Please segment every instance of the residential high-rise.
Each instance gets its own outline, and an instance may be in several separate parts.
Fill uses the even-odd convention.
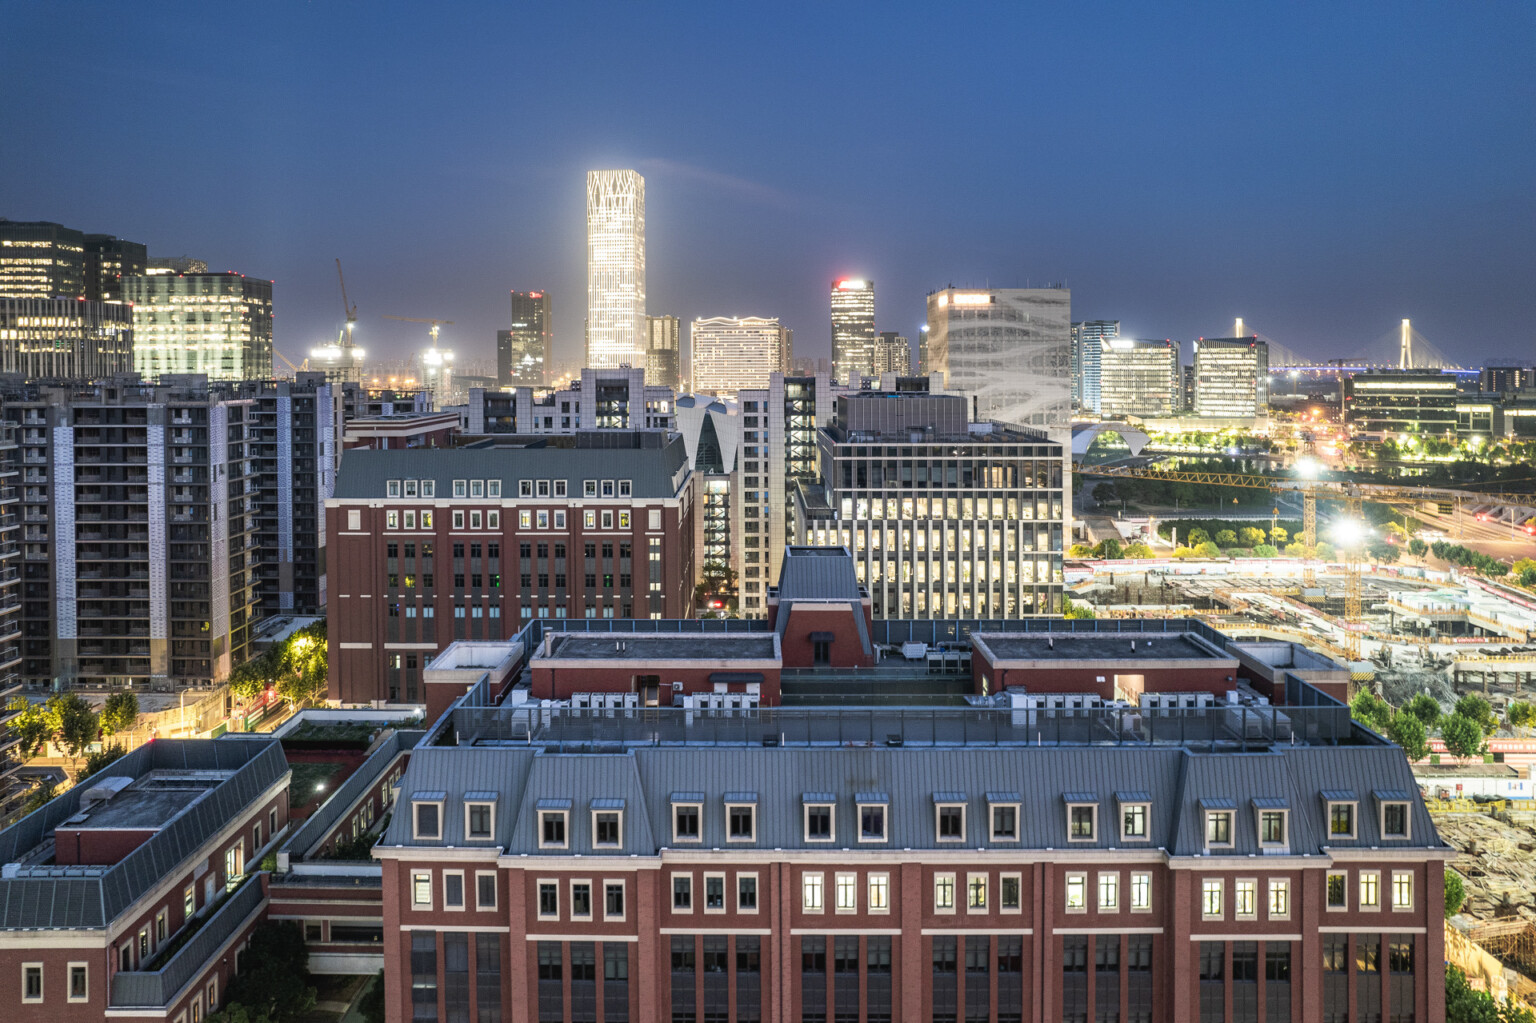
[[[1073,400],[1084,412],[1100,413],[1101,363],[1103,344],[1119,336],[1120,321],[1080,321],[1071,325]]]
[[[1041,433],[996,423],[970,423],[967,398],[959,395],[870,392],[838,396],[836,419],[817,433],[820,481],[800,480],[792,490],[798,544],[845,546],[853,554],[858,582],[868,588],[874,618],[933,619],[997,618],[1059,614],[1063,590],[1064,482],[1062,446]]]
[[[147,379],[156,379],[165,374],[201,374],[212,380],[237,380],[270,378],[273,368],[273,282],[234,273],[158,274],[122,278],[124,299],[134,306],[134,368]]]
[[[589,171],[587,178],[588,275],[588,311],[585,366],[596,368],[615,368],[625,365],[644,369],[646,354],[645,192],[643,176],[632,170]]]
[[[948,288],[928,294],[931,371],[946,373],[948,388],[975,398],[978,417],[1020,425],[1063,427],[1070,422],[1072,381],[1070,331],[1070,290],[1062,288],[980,290]]]
[[[1179,369],[1179,344],[1170,340],[1145,340],[1117,337],[1103,342],[1090,342],[1100,346],[1100,395],[1098,411],[1104,418],[1143,417],[1164,417],[1177,414],[1181,404]]]
[[[1268,413],[1268,343],[1252,338],[1202,339],[1194,342],[1193,361],[1195,382],[1194,411],[1197,417],[1248,420]]]
[[[890,373],[905,376],[911,374],[911,349],[907,338],[894,332],[881,332],[878,336],[875,347],[872,368],[875,375]]]
[[[77,298],[86,297],[85,274],[85,234],[52,222],[23,222],[0,220],[0,297]]]
[[[776,318],[754,317],[714,317],[693,320],[690,330],[690,343],[693,389],[701,393],[730,395],[744,389],[766,387],[771,374],[786,369],[786,345],[785,330]]]
[[[546,385],[553,360],[552,331],[552,299],[547,291],[511,291],[511,329],[497,332],[497,360],[498,382],[501,387],[518,386],[542,387]]]
[[[145,245],[103,234],[86,234],[85,238],[84,267],[85,296],[89,299],[108,302],[123,301],[121,278],[145,274],[147,266],[147,253]]]
[[[664,315],[648,316],[646,317],[647,355],[645,371],[647,385],[667,387],[675,392],[681,389],[681,339],[680,320],[677,316]]]
[[[68,298],[33,297],[0,299],[0,373],[17,376],[27,380],[96,380],[134,371],[133,311],[127,304]]]
[[[830,296],[832,332],[833,378],[840,383],[857,385],[861,376],[875,374],[874,361],[876,339],[874,281],[858,279],[840,279],[832,282]]]

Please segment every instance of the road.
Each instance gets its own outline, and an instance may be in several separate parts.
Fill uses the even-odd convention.
[[[1516,528],[1512,539],[1509,523],[1478,522],[1469,515],[1462,515],[1460,539],[1455,535],[1457,524],[1455,515],[1443,515],[1418,508],[1399,508],[1398,510],[1412,515],[1432,528],[1444,532],[1447,540],[1510,563],[1521,558],[1536,557],[1536,540]]]

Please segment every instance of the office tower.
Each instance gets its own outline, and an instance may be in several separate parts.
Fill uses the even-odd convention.
[[[1199,418],[1248,419],[1267,414],[1268,394],[1268,348],[1265,342],[1250,338],[1202,339],[1194,342],[1193,362],[1195,383],[1194,412]]]
[[[894,332],[880,332],[876,342],[872,368],[875,375],[890,373],[906,376],[911,374],[911,349],[907,338]]]
[[[553,361],[552,332],[552,299],[547,291],[511,291],[511,329],[497,332],[497,381],[500,387],[519,386],[541,387],[547,385]]]
[[[1184,364],[1180,367],[1182,411],[1193,413],[1194,407],[1195,379],[1193,364]]]
[[[646,316],[647,353],[646,368],[646,381],[648,385],[666,387],[676,392],[682,389],[681,366],[680,319],[675,315]]]
[[[1456,376],[1437,370],[1362,371],[1348,375],[1341,382],[1343,419],[1354,434],[1377,433],[1398,437],[1405,434],[1441,438],[1454,437],[1458,429],[1458,394]]]
[[[67,298],[0,298],[0,373],[18,376],[25,380],[97,380],[134,370],[133,311],[127,304]]]
[[[1480,390],[1485,393],[1497,393],[1510,394],[1531,388],[1536,379],[1536,372],[1529,367],[1495,366],[1485,366],[1480,372]]]
[[[159,274],[123,278],[124,298],[134,306],[134,366],[148,380],[167,374],[202,374],[210,380],[236,380],[270,378],[273,366],[273,282],[233,273]]]
[[[421,700],[421,670],[427,660],[455,640],[504,640],[533,618],[667,618],[691,616],[695,567],[692,487],[683,440],[674,434],[641,431],[578,434],[571,445],[479,449],[350,451],[343,462],[334,498],[327,506],[328,548],[333,560],[328,613],[331,695],[346,702]]]
[[[585,366],[596,368],[615,368],[626,365],[644,369],[646,353],[645,319],[646,311],[645,216],[644,178],[633,170],[589,171],[587,178],[588,280],[588,312]]]
[[[1038,431],[969,422],[967,398],[958,395],[866,393],[838,396],[835,421],[817,432],[820,481],[799,480],[792,490],[796,520],[795,543],[846,546],[853,554],[858,582],[869,589],[873,618],[1001,618],[1059,613],[1063,591],[1064,483],[1062,446]]]
[[[1098,410],[1104,418],[1145,417],[1167,417],[1179,412],[1181,403],[1179,365],[1180,344],[1169,340],[1144,340],[1117,337],[1103,342],[1089,342],[1100,345],[1100,402]]]
[[[931,373],[931,368],[929,348],[929,336],[930,332],[928,324],[923,324],[919,331],[917,375],[926,376]]]
[[[123,301],[121,279],[127,276],[144,275],[147,267],[147,253],[145,245],[102,234],[86,234],[84,238],[84,264],[85,296],[89,299],[108,302]]]
[[[946,373],[948,388],[976,398],[978,419],[993,419],[1019,425],[1066,426],[1071,413],[1070,291],[1064,288],[975,290],[948,288],[928,295],[931,371]]]
[[[145,273],[152,276],[171,274],[208,274],[208,265],[206,261],[184,256],[180,257],[166,257],[148,260]]]
[[[0,296],[12,297],[65,298],[73,299],[85,296],[85,234],[53,222],[23,222],[0,220]]]
[[[830,297],[831,310],[833,378],[839,383],[857,385],[861,376],[874,374],[874,354],[876,339],[874,285],[872,281],[856,279],[841,279],[832,282]]]
[[[786,345],[785,330],[776,318],[752,317],[715,317],[693,320],[690,329],[690,343],[693,390],[703,393],[732,395],[743,389],[766,387],[771,374],[786,369]]]
[[[1084,412],[1100,413],[1101,360],[1103,344],[1119,336],[1120,321],[1080,321],[1071,325],[1073,400]]]

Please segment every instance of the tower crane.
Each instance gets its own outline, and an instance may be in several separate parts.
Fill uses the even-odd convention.
[[[431,348],[422,354],[423,374],[429,391],[435,391],[440,379],[445,385],[451,371],[449,365],[453,360],[453,351],[438,348],[438,339],[441,325],[452,325],[455,321],[447,320],[386,315],[382,318],[406,322],[430,324],[429,334],[431,341]]]
[[[323,345],[311,350],[310,357],[327,372],[328,379],[334,382],[357,381],[361,379],[361,364],[364,352],[353,345],[353,334],[357,318],[355,305],[350,303],[346,294],[344,277],[338,257],[336,263],[343,301],[345,317],[345,326],[339,334],[336,342]]]

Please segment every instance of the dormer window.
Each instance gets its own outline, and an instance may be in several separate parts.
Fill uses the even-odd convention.
[[[1122,841],[1149,841],[1150,794],[1146,792],[1116,792],[1116,799],[1119,806],[1121,827],[1120,836]]]
[[[493,838],[495,825],[494,816],[496,793],[486,791],[465,793],[465,836],[468,841],[487,841]]]
[[[403,480],[403,496],[406,498],[414,498],[418,496],[418,480]]]
[[[1410,811],[1411,797],[1408,792],[1397,790],[1385,790],[1374,793],[1379,807],[1379,830],[1382,839],[1399,840],[1408,840],[1411,836]]]
[[[597,496],[597,480],[583,480],[583,496],[589,498],[593,498]]]
[[[1284,799],[1277,797],[1260,797],[1253,800],[1258,831],[1258,839],[1260,848],[1266,851],[1284,851],[1288,849],[1288,808]]]
[[[1236,806],[1231,800],[1222,798],[1213,798],[1200,800],[1204,818],[1205,846],[1207,850],[1214,848],[1231,848],[1234,844],[1232,824]]]
[[[388,480],[386,483],[386,496],[390,498],[399,498],[401,495],[401,480]]]
[[[412,812],[413,838],[417,840],[439,841],[443,838],[442,831],[442,814],[446,796],[446,792],[416,792],[412,798],[413,807]]]
[[[673,842],[697,843],[702,841],[702,809],[704,801],[703,793],[691,792],[683,793],[673,793],[671,797],[673,824]]]
[[[1068,793],[1064,796],[1067,812],[1068,842],[1079,843],[1097,842],[1097,797],[1090,793]]]
[[[533,480],[519,480],[519,496],[525,498],[533,496]]]
[[[757,797],[755,793],[738,792],[726,794],[724,799],[727,822],[727,842],[754,842],[756,838],[755,818]]]
[[[1019,824],[1021,800],[1017,792],[989,792],[986,796],[989,806],[990,826],[989,831],[992,842],[1019,842]]]
[[[936,839],[940,842],[963,842],[966,836],[965,819],[966,798],[964,793],[954,792],[940,792],[934,794],[936,821]]]
[[[551,494],[550,480],[538,480],[536,484],[536,496],[543,498],[548,498]]]
[[[886,793],[876,792],[862,792],[855,795],[859,818],[859,842],[885,842],[888,837],[888,819],[889,797]]]
[[[835,804],[835,795],[831,793],[806,793],[803,798],[804,841],[829,843],[835,840],[834,810]]]
[[[623,815],[626,801],[616,798],[593,799],[591,805],[593,837],[592,845],[596,848],[617,849],[623,846]]]
[[[1346,790],[1325,790],[1322,795],[1327,807],[1328,821],[1328,837],[1333,840],[1353,840],[1357,838],[1356,818],[1358,802],[1354,792]]]
[[[539,819],[539,844],[541,848],[562,849],[568,848],[568,829],[571,800],[547,798],[538,800],[537,807]]]
[[[467,480],[460,479],[452,480],[452,496],[455,498],[463,498],[467,496]]]
[[[435,480],[422,480],[420,485],[421,487],[421,496],[424,498],[435,498]]]

